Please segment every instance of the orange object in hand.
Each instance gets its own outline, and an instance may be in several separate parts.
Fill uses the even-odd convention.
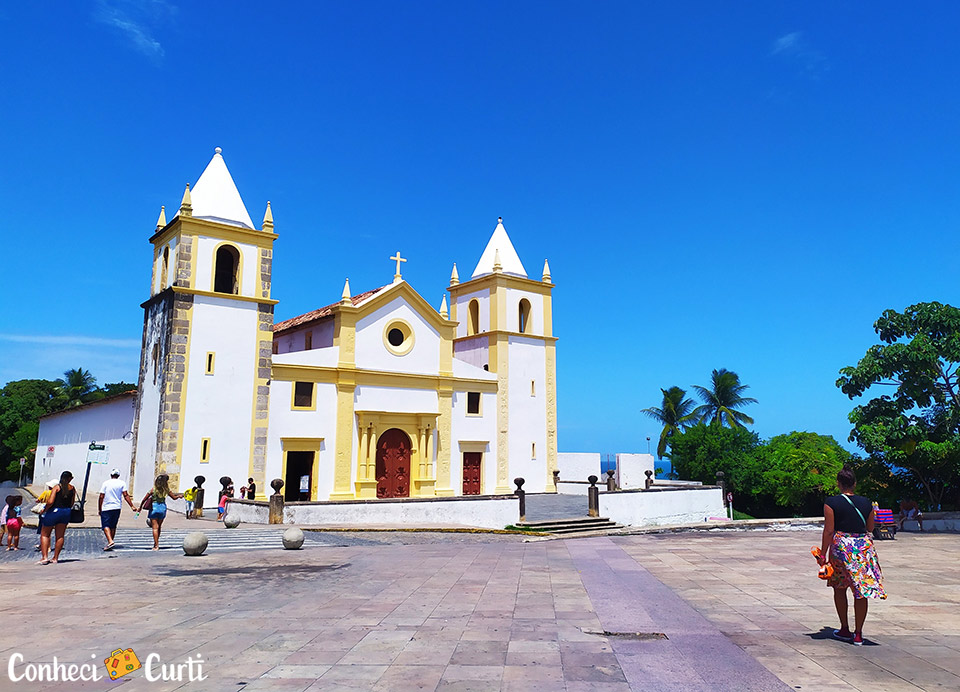
[[[833,576],[834,572],[833,566],[828,562],[825,564],[820,566],[818,577],[821,579],[826,580]],[[821,549],[818,547],[811,547],[811,554],[819,560],[821,559],[822,555]]]

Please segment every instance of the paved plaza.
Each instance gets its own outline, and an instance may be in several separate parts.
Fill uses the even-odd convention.
[[[151,654],[169,666],[202,657],[205,680],[147,680],[145,667],[116,682],[16,682],[17,690],[196,690],[200,691],[437,690],[551,690],[619,692],[629,690],[960,690],[960,580],[955,569],[960,553],[960,536],[906,534],[879,546],[890,600],[872,604],[865,634],[869,645],[858,648],[825,637],[835,620],[830,593],[815,577],[816,566],[808,551],[820,538],[815,532],[715,532],[523,542],[517,535],[311,533],[302,551],[286,551],[262,542],[265,529],[249,529],[250,549],[219,549],[199,558],[187,558],[172,548],[156,553],[133,548],[108,555],[73,550],[61,565],[41,566],[5,555],[0,560],[0,612],[9,625],[0,636],[1,689],[6,689],[7,660],[21,652],[26,662],[100,663],[114,650],[132,648],[143,662]]]

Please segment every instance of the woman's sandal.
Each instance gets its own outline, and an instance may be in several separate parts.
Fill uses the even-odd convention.
[[[42,565],[46,565],[50,563],[50,561],[48,560],[41,560],[37,562],[37,564]]]

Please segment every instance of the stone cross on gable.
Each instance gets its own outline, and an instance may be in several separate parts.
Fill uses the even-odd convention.
[[[407,262],[407,259],[401,257],[400,253],[401,252],[397,251],[396,255],[388,259],[396,261],[396,272],[394,276],[393,282],[396,283],[400,282],[402,280],[401,271],[401,262]]]

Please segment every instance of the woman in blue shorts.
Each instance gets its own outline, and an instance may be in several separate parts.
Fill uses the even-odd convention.
[[[70,483],[73,477],[71,472],[65,471],[61,474],[59,483],[52,488],[46,503],[45,510],[40,519],[41,527],[40,549],[42,558],[38,564],[56,564],[63,546],[66,527],[69,520],[72,508],[76,500],[76,490]],[[55,547],[53,560],[49,559],[50,540],[52,532],[55,532]]]
[[[154,486],[144,497],[140,505],[140,511],[148,507],[148,519],[153,532],[154,543],[153,550],[158,551],[162,524],[167,512],[166,501],[168,496],[173,499],[181,499],[183,495],[170,490],[168,485],[169,479],[168,474],[162,474],[156,477]]]

